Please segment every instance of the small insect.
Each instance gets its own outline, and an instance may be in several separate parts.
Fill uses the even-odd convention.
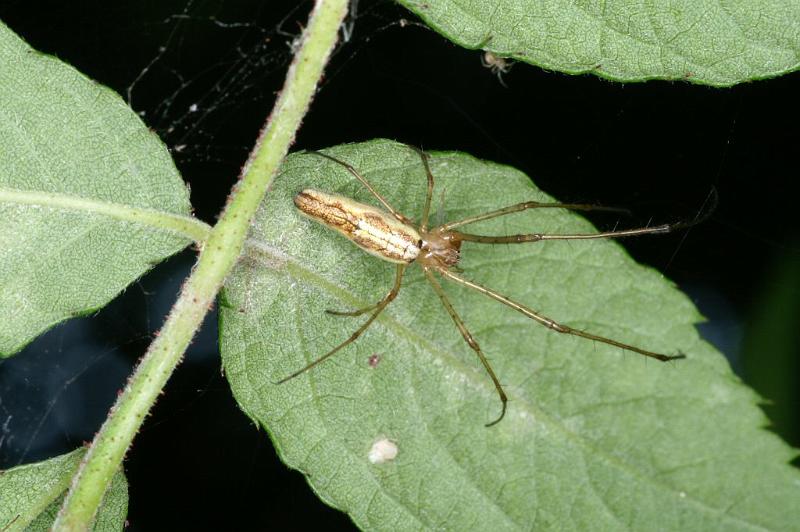
[[[553,208],[581,211],[597,211],[618,212],[622,210],[596,205],[529,201],[428,228],[434,181],[427,155],[419,149],[408,146],[419,154],[427,177],[427,188],[420,224],[414,224],[411,219],[394,209],[356,169],[346,162],[321,152],[310,152],[342,164],[375,198],[384,209],[357,202],[348,198],[311,189],[302,190],[294,198],[295,205],[304,215],[342,234],[366,252],[397,265],[394,284],[385,296],[373,305],[352,311],[325,311],[330,314],[342,316],[358,316],[369,313],[368,319],[348,338],[325,354],[276,383],[283,383],[313,368],[359,338],[399,293],[404,273],[411,264],[418,264],[468,346],[474,351],[493,383],[502,405],[500,415],[485,426],[495,425],[505,416],[508,400],[504,390],[481,348],[447,297],[437,277],[475,290],[513,309],[556,332],[580,337],[614,346],[661,361],[685,358],[684,354],[668,355],[654,352],[564,325],[506,296],[463,277],[458,267],[462,242],[485,244],[516,244],[555,240],[580,240],[627,237],[650,234],[662,234],[698,223],[704,219],[699,217],[692,221],[631,229],[582,234],[543,234],[537,233],[500,236],[487,236],[463,232],[456,229],[472,223],[500,217],[530,209]]]
[[[509,72],[514,63],[504,58],[498,56],[490,51],[485,51],[481,58],[481,64],[495,74],[500,83],[503,87],[507,87],[503,79],[503,75]]]

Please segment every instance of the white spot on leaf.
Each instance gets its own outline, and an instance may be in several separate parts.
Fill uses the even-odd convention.
[[[392,460],[398,455],[398,448],[396,444],[386,438],[380,438],[374,442],[368,454],[369,461],[374,464],[381,464]]]

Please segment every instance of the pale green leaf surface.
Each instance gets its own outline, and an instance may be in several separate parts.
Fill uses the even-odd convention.
[[[444,285],[454,304],[489,357],[510,398],[508,414],[496,427],[485,428],[501,408],[492,384],[416,266],[410,268],[398,298],[363,337],[321,365],[283,385],[273,383],[345,340],[364,319],[325,315],[323,309],[357,309],[379,300],[392,284],[395,267],[365,253],[339,235],[298,214],[291,197],[307,186],[376,204],[343,168],[314,154],[290,155],[255,220],[247,251],[226,285],[221,304],[221,348],[226,375],[243,410],[269,433],[286,464],[303,472],[322,500],[349,513],[360,527],[390,530],[446,527],[453,530],[578,529],[786,530],[800,524],[800,475],[787,464],[795,452],[762,427],[767,423],[754,394],[733,375],[723,357],[699,337],[694,324],[702,319],[689,300],[657,271],[635,264],[618,244],[606,241],[490,246],[463,244],[463,274],[570,325],[664,353],[686,352],[688,359],[666,364],[583,339],[559,335],[481,295],[453,285]],[[432,166],[436,181],[433,219],[453,220],[525,200],[548,200],[520,171],[456,153],[433,153]],[[386,140],[329,150],[362,171],[397,209],[418,219],[426,185],[420,159],[409,148]],[[483,234],[594,231],[585,219],[562,210],[521,213],[469,227]],[[367,460],[373,442],[383,437],[397,443],[398,457],[380,465]],[[373,353],[381,358],[374,369],[368,361]]]
[[[91,80],[55,58],[33,50],[5,26],[0,26],[0,213],[0,356],[7,356],[19,350],[41,332],[62,320],[100,308],[151,266],[184,247],[190,240],[176,232],[139,221],[162,217],[179,219],[190,214],[189,194],[163,144],[113,91]]]
[[[502,57],[508,57],[550,69],[575,74],[590,72],[606,78],[621,81],[640,81],[648,79],[683,79],[708,85],[725,86],[756,79],[777,76],[797,69],[800,64],[800,0],[675,0],[668,2],[648,2],[640,0],[608,0],[600,2],[583,0],[503,0],[488,2],[481,0],[397,0],[437,31],[457,44],[470,49],[482,48]]]
[[[85,449],[80,449],[42,462],[24,465],[0,472],[0,530],[11,532],[23,530],[33,532],[50,530],[70,482],[84,454]],[[119,471],[113,478],[110,486],[105,495],[92,528],[95,532],[123,530],[127,514],[128,495],[127,490],[127,482],[123,473]]]

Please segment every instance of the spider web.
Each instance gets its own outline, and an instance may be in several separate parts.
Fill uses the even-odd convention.
[[[183,278],[188,274],[192,261],[192,253],[185,253],[168,261],[159,269],[138,280],[123,294],[93,316],[69,320],[42,335],[14,357],[0,363],[0,458],[3,468],[38,460],[71,450],[90,439],[106,416],[110,405],[131,371],[133,365],[149,344],[175,297]],[[193,362],[201,361],[206,354],[196,348],[189,358]]]
[[[153,25],[157,33],[165,35],[164,42],[124,90],[127,101],[159,135],[170,148],[178,165],[195,162],[216,162],[228,165],[242,164],[252,146],[253,129],[262,126],[264,116],[244,117],[256,105],[268,112],[284,80],[285,72],[299,44],[299,39],[311,5],[311,1],[257,4],[250,14],[227,13],[227,4],[188,0],[180,12],[169,15]],[[348,16],[340,33],[340,41],[333,55],[337,56],[344,51],[345,58],[334,65],[321,84],[321,91],[370,40],[390,28],[416,24],[397,17],[398,9],[387,11],[388,1],[373,2],[359,11],[359,0],[351,0]],[[201,56],[195,61],[186,61],[187,49]],[[216,44],[203,50],[202,42],[205,38]],[[238,135],[230,130],[245,129]],[[236,21],[232,16],[246,17]],[[240,137],[242,142],[230,142]]]
[[[166,32],[166,40],[126,88],[124,92],[129,103],[170,147],[178,164],[195,160],[228,162],[233,158],[246,156],[247,145],[219,145],[217,131],[225,125],[225,116],[254,101],[268,103],[290,60],[300,29],[298,25],[305,6],[303,2],[291,9],[272,27],[259,25],[257,12],[252,21],[240,22],[223,20],[222,5],[216,6],[217,11],[202,16],[201,2],[190,0],[180,13],[172,14],[157,24]],[[227,46],[205,51],[204,61],[193,64],[183,57],[192,40],[209,33],[220,33],[213,40],[226,42]]]
[[[140,37],[129,41],[131,61],[122,74],[123,82],[114,82],[113,70],[95,76],[111,85],[164,141],[192,189],[192,200],[200,214],[212,219],[229,188],[251,148],[253,140],[281,85],[313,2],[229,2],[198,0],[186,0],[154,8],[150,16],[127,29]],[[194,252],[186,252],[166,262],[134,284],[117,299],[93,316],[69,320],[42,335],[14,357],[0,362],[0,469],[35,461],[71,450],[90,440],[106,416],[116,396],[158,330],[194,260]],[[366,42],[387,29],[404,23],[385,2],[374,2],[359,11],[359,0],[353,0],[336,55],[345,50],[351,58]],[[204,368],[188,393],[199,398],[213,389],[228,392],[219,371],[216,344],[216,311],[210,312],[204,330],[187,353],[183,366],[196,364]],[[205,210],[206,196],[217,196]],[[337,76],[331,71],[326,82]],[[263,111],[253,115],[254,106]],[[348,62],[345,56],[337,68]]]

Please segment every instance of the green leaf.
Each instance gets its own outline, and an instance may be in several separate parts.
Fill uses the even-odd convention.
[[[21,530],[34,531],[46,531],[51,528],[70,482],[84,454],[85,449],[79,449],[70,453],[37,463],[24,465],[0,472],[0,530],[9,532]],[[127,482],[123,473],[119,471],[114,477],[96,517],[92,531],[116,531],[123,530],[127,514],[128,497],[127,492]]]
[[[685,352],[688,359],[666,364],[579,338],[560,335],[475,292],[451,285],[444,286],[458,311],[486,353],[510,397],[508,415],[492,429],[483,426],[498,415],[500,404],[491,382],[416,266],[411,267],[398,297],[362,338],[319,366],[282,385],[273,384],[346,339],[365,319],[331,316],[322,310],[360,308],[379,300],[392,284],[395,267],[361,251],[346,239],[298,214],[291,199],[300,189],[311,187],[377,204],[342,166],[314,154],[290,155],[255,221],[247,252],[227,282],[221,304],[221,349],[226,374],[242,410],[268,431],[285,463],[305,473],[312,487],[324,501],[349,513],[360,527],[392,530],[446,527],[455,530],[558,529],[788,529],[800,522],[800,475],[786,463],[796,454],[776,437],[760,428],[766,423],[754,393],[739,382],[722,356],[700,339],[694,325],[702,318],[687,298],[657,272],[634,263],[617,243],[606,241],[562,242],[494,246],[463,244],[463,274],[569,325],[661,352]],[[433,221],[454,220],[525,200],[549,200],[522,172],[457,153],[433,153],[431,165],[436,178]],[[426,183],[419,156],[407,147],[387,140],[335,147],[327,152],[353,164],[405,215],[419,218]],[[477,224],[469,228],[484,234],[594,231],[582,217],[555,209],[540,209]],[[374,444],[383,439],[395,444],[396,458],[374,463]]]
[[[546,68],[573,74],[590,73],[618,81],[641,81],[649,79],[686,79],[693,82],[718,86],[727,86],[756,79],[778,76],[797,69],[800,65],[800,4],[797,0],[673,0],[669,2],[644,2],[636,0],[610,0],[599,2],[568,0],[503,0],[492,2],[477,0],[398,0],[434,29],[457,44],[470,49],[482,48],[502,57],[508,57]]]
[[[788,252],[785,257],[774,260],[761,275],[760,288],[755,291],[757,298],[753,306],[754,312],[746,321],[748,325],[744,332],[741,357],[744,372],[749,382],[769,403],[765,405],[765,409],[774,426],[774,430],[791,442],[800,441],[800,420],[797,415],[796,405],[800,404],[800,392],[796,385],[796,377],[800,371],[800,362],[797,358],[797,347],[800,343],[800,331],[797,326],[800,321],[800,300],[797,296],[800,291],[800,259]]]
[[[120,290],[160,261],[184,247],[201,232],[202,224],[189,217],[189,194],[160,138],[151,132],[118,95],[52,57],[34,51],[4,25],[0,26],[0,215],[0,357],[11,355],[46,329],[67,318],[91,312],[111,300]]]

